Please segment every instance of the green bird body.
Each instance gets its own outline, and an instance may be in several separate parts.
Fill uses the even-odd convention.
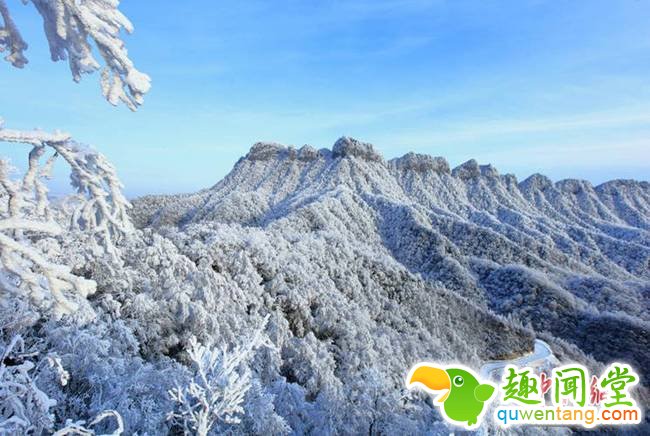
[[[487,384],[480,384],[478,380],[471,374],[464,370],[451,368],[446,370],[451,381],[451,388],[448,396],[444,402],[443,410],[450,419],[460,422],[466,422],[468,426],[477,425],[478,418],[484,407],[484,402],[489,399],[494,391],[494,387]],[[455,385],[458,382],[460,386]]]
[[[413,388],[416,383],[421,385],[430,393],[436,393],[444,390],[448,391],[436,401],[443,403],[443,414],[451,421],[462,424],[469,428],[477,424],[482,413],[486,402],[491,398],[495,390],[494,386],[486,383],[481,383],[468,369],[450,367],[441,369],[429,364],[421,364],[414,368],[407,379],[407,388]]]

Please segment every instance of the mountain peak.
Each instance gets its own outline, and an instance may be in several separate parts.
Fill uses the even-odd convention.
[[[573,194],[577,194],[583,192],[588,192],[593,190],[593,186],[589,181],[577,179],[565,179],[557,182],[555,185],[561,191]]]
[[[333,147],[332,151],[335,158],[342,157],[346,157],[350,156],[359,158],[370,161],[384,162],[383,156],[375,150],[372,144],[359,141],[353,138],[344,136],[337,140]]]
[[[311,146],[305,145],[299,149],[274,142],[258,142],[253,145],[245,157],[248,161],[267,161],[281,159],[285,159],[307,161],[312,161],[322,157],[327,158],[337,158],[354,157],[369,161],[380,162],[384,162],[383,156],[377,152],[372,144],[360,141],[356,139],[348,137],[341,137],[334,145],[331,152],[327,149],[318,150]]]
[[[475,159],[471,159],[458,166],[453,169],[452,174],[453,176],[464,180],[478,177],[480,174],[480,169],[478,163]]]
[[[264,161],[278,158],[284,155],[289,154],[290,150],[295,151],[292,147],[288,147],[278,143],[272,142],[256,142],[251,148],[246,156],[247,159],[254,161],[260,160]]]
[[[530,176],[520,183],[520,187],[523,191],[527,192],[532,191],[542,191],[552,189],[554,188],[554,184],[547,176],[537,173]]]
[[[256,142],[251,148],[245,158],[250,161],[267,161],[279,159],[285,159],[307,161],[312,161],[324,156],[322,152],[309,145],[304,145],[299,149],[274,142]]]
[[[499,176],[497,169],[490,164],[484,165],[479,165],[475,159],[471,159],[453,169],[452,175],[463,180],[468,180],[477,178],[481,176],[489,178],[498,178]]]
[[[305,145],[299,149],[297,155],[298,159],[304,161],[313,161],[324,155],[319,151],[313,147],[309,145]]]

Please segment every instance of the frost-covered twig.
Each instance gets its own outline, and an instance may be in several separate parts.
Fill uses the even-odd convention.
[[[87,427],[85,421],[72,422],[68,420],[66,427],[55,432],[53,436],[77,435],[86,436],[94,436],[98,434],[95,431]],[[116,411],[112,410],[108,410],[101,413],[92,420],[88,425],[90,427],[94,426],[108,418],[115,418],[117,427],[112,433],[97,435],[100,436],[119,436],[123,434],[124,430],[124,424],[121,415]]]
[[[133,111],[143,103],[143,98],[150,88],[150,77],[136,69],[128,54],[120,35],[122,29],[129,33],[133,32],[133,24],[118,10],[119,0],[31,0],[44,20],[44,29],[49,44],[52,61],[68,60],[73,79],[77,82],[81,80],[82,74],[89,74],[101,69],[101,86],[103,95],[113,105],[123,102]],[[28,48],[14,23],[4,0],[0,0],[0,16],[3,20],[0,29],[0,51],[9,50],[9,54],[5,59],[17,67],[23,67],[27,62],[23,52]],[[93,55],[93,43],[105,64],[103,68]],[[22,0],[25,4],[30,0]]]
[[[261,328],[239,345],[230,350],[225,347],[218,349],[210,349],[200,344],[192,337],[188,353],[193,363],[195,372],[193,380],[186,386],[175,388],[169,391],[170,398],[176,403],[176,409],[168,415],[168,419],[181,426],[186,434],[207,435],[210,429],[219,421],[231,424],[240,423],[240,416],[244,411],[242,405],[245,396],[251,385],[251,372],[246,366],[258,348],[265,346],[273,347]]]

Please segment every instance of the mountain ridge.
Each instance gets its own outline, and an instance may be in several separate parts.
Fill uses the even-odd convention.
[[[509,193],[505,198],[502,191],[495,194],[508,203],[524,201],[534,203],[542,210],[549,209],[549,196],[552,201],[568,195],[576,196],[587,207],[595,207],[607,220],[633,227],[650,229],[650,221],[647,217],[650,213],[650,183],[643,181],[617,179],[594,186],[586,180],[568,179],[553,182],[546,176],[534,174],[520,182],[511,174],[502,175],[491,165],[480,165],[472,159],[452,169],[444,158],[412,153],[386,161],[371,145],[344,136],[336,142],[332,150],[324,149],[319,150],[307,145],[299,149],[275,143],[257,142],[247,154],[236,163],[232,171],[221,181],[212,187],[195,194],[188,194],[181,196],[146,196],[135,201],[139,203],[157,203],[157,199],[185,198],[191,203],[199,203],[209,197],[211,192],[218,191],[230,183],[242,185],[236,189],[263,189],[274,175],[276,184],[280,184],[276,173],[301,178],[314,178],[313,168],[317,166],[334,180],[342,181],[332,174],[333,164],[351,160],[368,163],[388,173],[402,185],[413,183],[414,172],[421,175],[418,183],[438,184],[447,189],[450,184],[459,179],[471,186],[483,182],[488,191],[501,188]],[[439,193],[467,199],[462,190],[452,186],[452,192]],[[259,181],[254,184],[245,173],[250,171],[257,166],[254,178]],[[288,180],[281,182],[284,189],[293,190],[300,189],[297,184],[287,188]],[[170,220],[175,224],[180,224],[179,218]],[[621,209],[629,212],[621,216]],[[260,164],[265,167],[260,175]],[[323,188],[333,187],[331,183]],[[272,161],[275,165],[264,164]],[[382,177],[387,180],[385,172]]]
[[[290,160],[299,160],[308,162],[320,158],[328,158],[332,159],[348,157],[354,157],[372,161],[381,162],[385,165],[408,169],[425,170],[430,170],[453,175],[457,177],[498,176],[517,179],[514,174],[508,173],[501,175],[495,167],[491,164],[480,165],[475,159],[470,159],[458,165],[452,169],[449,163],[444,157],[412,152],[408,152],[404,155],[386,160],[380,152],[376,150],[373,144],[360,141],[354,138],[343,136],[334,143],[332,149],[324,148],[319,149],[307,144],[298,148],[291,145],[285,145],[280,143],[263,141],[255,143],[240,160],[268,160],[280,158],[286,158]],[[518,183],[529,185],[538,180],[542,181],[540,185],[557,187],[569,183],[576,183],[596,189],[604,189],[609,185],[625,185],[640,186],[646,189],[650,189],[650,181],[630,179],[613,179],[594,185],[589,180],[572,178],[562,179],[555,182],[543,174],[535,173]]]
[[[211,187],[192,194],[164,195],[147,195],[134,200],[140,204],[156,203],[163,199],[178,198],[187,198],[190,202],[201,201],[197,197],[207,196],[237,174],[238,167],[250,163],[258,162],[293,163],[304,166],[313,166],[316,162],[325,163],[351,158],[366,162],[375,163],[385,168],[394,176],[403,177],[405,173],[415,172],[430,178],[432,174],[444,175],[467,182],[480,180],[503,184],[511,194],[525,197],[530,201],[544,202],[546,196],[561,196],[565,194],[577,196],[590,196],[598,199],[600,210],[606,212],[621,206],[621,191],[627,191],[623,197],[630,196],[629,191],[633,191],[634,196],[642,199],[641,212],[627,204],[622,204],[632,215],[625,218],[626,223],[650,230],[650,221],[647,217],[650,212],[650,182],[627,179],[615,179],[595,185],[585,179],[564,179],[554,182],[546,176],[538,173],[532,174],[520,182],[515,175],[509,173],[501,174],[490,164],[480,165],[473,158],[452,169],[444,157],[409,152],[405,155],[387,160],[370,144],[346,137],[341,137],[334,145],[331,150],[326,148],[317,149],[309,145],[296,148],[272,142],[259,142],[253,145],[247,154],[238,160],[232,171],[219,182]]]

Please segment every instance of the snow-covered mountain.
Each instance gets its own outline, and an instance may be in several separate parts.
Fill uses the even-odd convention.
[[[211,289],[216,299],[225,299],[229,317],[271,314],[278,331],[279,357],[276,370],[266,381],[281,379],[301,392],[303,403],[333,420],[330,428],[368,433],[368,426],[390,431],[423,425],[433,410],[410,409],[401,399],[403,378],[409,366],[420,360],[457,361],[477,367],[488,360],[517,357],[531,350],[535,336],[549,342],[557,358],[582,362],[595,369],[613,360],[623,360],[639,368],[650,368],[650,183],[619,179],[594,187],[587,181],[569,179],[554,183],[538,173],[519,183],[513,174],[501,175],[494,167],[471,160],[452,170],[443,158],[412,154],[387,161],[369,144],[342,137],[331,150],[305,146],[299,149],[272,143],[256,143],[224,179],[211,188],[192,195],[143,197],[134,202],[133,218],[140,229],[154,229],[199,267],[206,264],[229,284],[228,292]],[[284,409],[288,403],[276,402],[276,410],[294,428],[300,420]],[[302,425],[319,425],[307,419]]]
[[[15,432],[40,432],[87,423],[97,432],[107,433],[122,423],[126,434],[448,434],[451,430],[423,392],[406,390],[404,378],[416,362],[461,363],[494,376],[511,361],[547,369],[558,362],[580,362],[598,374],[613,360],[628,362],[641,371],[641,385],[633,390],[641,406],[647,410],[650,324],[650,188],[648,182],[614,181],[595,187],[584,181],[568,180],[555,183],[538,174],[522,182],[472,160],[452,170],[444,159],[412,154],[387,162],[371,145],[342,137],[331,150],[295,149],[275,144],[257,143],[224,179],[211,188],[190,195],[145,197],[134,201],[132,210],[121,195],[115,170],[100,157],[75,148],[61,148],[75,168],[72,179],[87,183],[91,197],[78,195],[47,206],[43,175],[34,179],[35,164],[22,181],[5,181],[0,208],[7,229],[0,234],[3,247],[0,349],[0,390],[20,393],[0,398],[3,417]],[[569,430],[524,428],[526,434]],[[645,435],[650,424],[646,415],[644,425],[633,429]],[[481,432],[496,426],[488,419]],[[100,167],[102,178],[91,176]],[[29,154],[33,161],[41,148]]]

